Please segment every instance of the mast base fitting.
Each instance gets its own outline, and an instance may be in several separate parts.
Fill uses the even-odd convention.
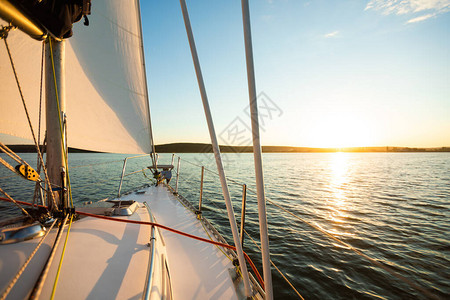
[[[75,207],[71,208],[66,208],[65,210],[66,214],[73,215],[75,214]]]
[[[53,217],[57,219],[60,219],[64,218],[65,215],[64,212],[60,211],[56,211],[52,213]]]
[[[63,211],[57,211],[53,213],[53,217],[55,218],[59,218],[63,219],[66,215],[72,216],[70,215],[75,215],[76,211],[75,212],[75,208],[65,208],[65,210]]]

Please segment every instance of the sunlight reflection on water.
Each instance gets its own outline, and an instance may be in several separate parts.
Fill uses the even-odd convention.
[[[450,263],[450,172],[450,155],[446,153],[313,153],[271,154],[265,153],[264,158],[266,196],[301,218],[319,227],[365,253],[394,267],[402,275],[426,286],[443,299],[450,294],[450,285],[448,279],[448,267]],[[267,208],[272,259],[284,271],[306,299],[370,299],[378,298],[391,299],[425,299],[409,287],[299,220],[268,204]],[[96,201],[117,193],[118,181],[123,163],[123,155],[101,154],[70,154],[69,159],[72,166],[103,162],[102,166],[76,169],[71,170],[75,201],[78,206],[87,201]],[[219,182],[216,176],[205,172],[204,213],[228,240],[232,241]],[[182,160],[180,186],[180,193],[194,205],[198,206],[200,169],[185,162],[190,161],[210,166],[214,159],[212,154],[181,154]],[[227,175],[239,182],[246,183],[250,189],[254,189],[253,159],[252,154],[229,154],[225,166]],[[1,178],[10,174],[3,167],[0,171],[0,186],[20,200],[29,200],[32,194],[25,191],[32,185],[18,178]],[[246,221],[246,229],[252,237],[258,239],[256,198],[253,193],[248,191]],[[277,273],[273,270],[275,297],[281,299],[297,299],[289,287]],[[242,186],[229,182],[231,194],[238,222],[240,222]],[[149,181],[141,174],[126,177],[125,190]],[[257,266],[261,265],[260,257],[252,243],[246,237],[244,249],[254,260]],[[140,169],[142,161],[129,161],[129,171]],[[16,207],[0,205],[1,218]],[[35,155],[23,154],[24,159],[35,162]],[[162,156],[162,163],[170,162],[171,154]]]
[[[349,236],[353,234],[347,231],[351,228],[350,224],[347,224],[348,214],[345,212],[350,210],[351,203],[347,196],[347,190],[345,188],[349,181],[349,174],[350,170],[349,153],[338,152],[332,154],[329,162],[330,174],[329,185],[331,189],[331,196],[327,204],[329,210],[328,219],[332,221],[333,228],[326,231],[334,235],[340,236],[344,235]]]

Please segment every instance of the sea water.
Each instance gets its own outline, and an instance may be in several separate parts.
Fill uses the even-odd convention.
[[[434,295],[443,299],[450,298],[450,153],[295,153],[290,154],[266,153],[263,158],[271,257],[273,262],[305,299],[427,299]],[[213,155],[205,153],[193,154],[181,154],[178,191],[197,208],[200,191],[201,166],[205,166],[202,212],[224,236],[229,243],[233,242]],[[118,190],[124,155],[110,154],[81,154],[69,154],[70,174],[75,207],[116,195]],[[245,214],[245,228],[250,237],[245,236],[244,247],[262,273],[260,254],[253,240],[259,245],[258,213],[255,192],[255,179],[252,153],[225,153],[223,159],[237,221],[240,226],[243,184],[247,185],[247,206]],[[12,174],[3,166],[0,170],[0,187],[17,200],[31,201],[35,185]],[[298,298],[276,269],[272,267],[275,299],[294,299]],[[148,169],[125,177],[122,192],[149,182],[152,177]],[[152,163],[147,157],[128,160],[126,174],[141,170]],[[16,214],[18,210],[14,205],[0,203],[0,219]],[[398,276],[393,275],[359,254],[364,254],[386,266]],[[36,154],[20,154],[32,165],[36,164]],[[162,154],[158,163],[171,163],[172,154]],[[170,185],[176,186],[176,167]],[[330,237],[330,235],[346,243],[342,244]],[[174,156],[174,166],[178,161],[178,156]]]

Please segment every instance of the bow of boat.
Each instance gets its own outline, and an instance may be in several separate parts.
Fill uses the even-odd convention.
[[[54,295],[58,300],[69,295],[74,299],[98,298],[111,299],[135,299],[150,296],[159,298],[206,299],[220,298],[225,299],[236,299],[243,298],[243,285],[230,256],[223,250],[213,245],[162,229],[148,225],[119,222],[93,217],[82,217],[71,225],[66,244],[66,236],[70,226],[66,225],[50,265],[39,296],[46,299],[51,297],[57,279]],[[206,239],[215,239],[213,234],[202,223],[167,187],[162,185],[145,187],[125,195],[119,199],[123,208],[134,202],[133,213],[128,216],[114,216],[113,219],[149,222],[155,222],[191,235]],[[9,294],[7,299],[25,298],[36,292],[36,285],[54,244],[58,229],[54,227],[48,235]],[[39,243],[40,237],[17,243],[7,244],[0,246],[0,282],[2,290],[6,288]],[[81,212],[90,212],[100,216],[111,213],[111,202],[103,202],[100,206],[81,208]],[[65,245],[64,256],[58,275],[57,274]]]

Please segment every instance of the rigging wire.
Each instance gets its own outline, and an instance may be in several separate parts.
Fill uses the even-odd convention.
[[[142,172],[144,177],[153,183],[155,183],[154,180],[154,179],[148,177],[146,173],[143,171]]]
[[[18,89],[26,115],[34,143],[39,156],[40,162],[43,168],[45,176],[45,179],[49,187],[51,187],[51,185],[46,168],[45,167],[42,155],[40,149],[39,145],[37,142],[33,127],[30,118],[29,114],[19,81],[16,71],[12,56],[7,42],[7,38],[3,38],[4,41],[10,61],[13,72]],[[55,198],[53,194],[54,193],[49,193],[53,196],[51,196],[53,204],[55,208],[58,208]]]
[[[224,215],[226,215],[226,213],[225,209],[221,208],[218,206],[212,201],[206,197],[203,197],[203,200],[207,200],[214,206]],[[212,240],[212,238],[204,224],[203,220],[207,219],[203,216],[202,215],[201,222],[202,226],[204,230],[210,239]],[[217,249],[221,251],[230,261],[234,261],[233,260],[220,246],[215,245]],[[177,199],[185,208],[190,210],[195,213],[195,208],[191,208],[185,205],[180,199],[180,195],[178,195]],[[242,277],[242,272],[241,274],[239,267],[237,270],[238,274]],[[169,188],[173,190],[173,188],[169,185],[167,185]],[[292,285],[289,281],[287,281],[289,285],[293,286]],[[288,279],[283,276],[283,274],[282,273],[283,278],[286,280]],[[219,234],[222,239],[226,242],[220,234]],[[299,294],[295,289],[295,288],[293,289]],[[253,295],[251,299],[254,299]],[[304,300],[301,296],[299,297]],[[277,271],[281,272],[280,270]],[[275,267],[278,269],[276,266]]]
[[[299,297],[299,298],[304,300],[303,296],[302,296],[294,286],[285,275],[276,265],[271,259],[270,261],[272,265],[278,272],[282,277],[294,291]],[[209,200],[209,203],[213,204],[216,208],[224,214],[225,214],[225,210],[216,205],[214,202],[205,197],[204,196],[203,200]],[[260,247],[255,240],[251,237],[249,233],[244,229],[244,233],[248,236],[257,248],[261,251]],[[221,248],[217,247],[225,255],[230,259],[223,251]],[[206,229],[203,225],[203,227],[206,232]],[[208,236],[210,236],[208,233],[207,231]]]
[[[58,220],[54,220],[50,227],[47,230],[44,236],[43,236],[38,244],[25,262],[16,274],[14,278],[11,280],[6,288],[0,298],[0,300],[5,300],[8,295],[28,265],[31,260],[34,256],[46,238]]]
[[[24,164],[28,166],[29,166],[29,164],[15,153],[8,147],[4,144],[5,143],[0,142],[0,150],[10,157],[12,159],[18,163],[20,164]]]
[[[31,169],[32,169],[30,165],[24,160],[19,156],[11,150],[11,149],[1,142],[0,143],[0,150],[8,156],[13,160],[20,165],[24,165]],[[4,159],[0,158],[0,163],[2,164],[11,171],[16,174],[22,176],[20,177],[24,177],[24,173],[23,175],[19,170],[15,168],[7,162]],[[38,181],[37,179],[37,182],[41,182],[40,177]]]
[[[78,189],[96,185],[102,183],[110,181],[117,181],[119,180],[113,178],[116,178],[118,177],[116,176],[113,177],[104,179],[94,180],[96,181],[85,185],[72,187],[72,189]],[[124,175],[124,177],[125,177],[142,172],[144,177],[152,181],[152,179],[147,176],[144,171],[147,169],[145,167],[144,169],[128,173],[129,174]]]
[[[194,166],[196,166],[200,168],[202,167],[201,165],[197,164],[194,163],[184,159],[179,156],[175,154],[175,156],[176,156],[185,162],[186,162]],[[237,181],[227,176],[227,180],[234,183],[242,186],[244,184]],[[209,169],[205,167],[205,171],[206,171],[217,176],[220,176],[218,175],[220,174],[215,171]]]
[[[199,220],[205,232],[211,240],[213,240],[210,234],[205,225],[205,220],[209,225],[210,223],[206,218],[202,216],[203,217]],[[195,212],[195,209],[190,202],[186,200],[191,206],[192,207],[188,207],[183,201],[181,201],[180,197],[185,198],[180,195],[179,195],[175,198],[177,198],[178,202],[182,204],[185,208],[192,211],[193,212]],[[233,260],[222,248],[217,245],[214,246],[219,250],[231,261],[233,261]],[[204,200],[208,200],[211,203],[220,211],[225,215],[226,215],[226,211],[222,208],[219,207],[210,200],[205,197]],[[222,243],[227,243],[223,237],[218,233],[219,237],[221,237],[216,239],[221,240],[224,242]],[[241,272],[239,266],[237,269],[238,274],[242,277],[243,276]],[[173,192],[173,188],[168,184],[167,183],[168,188],[172,190]],[[253,295],[251,299],[255,299]]]
[[[16,169],[3,159],[0,156],[0,163],[2,164],[11,171],[16,174],[22,176]]]
[[[104,179],[94,180],[96,181],[85,185],[80,186],[76,186],[71,189],[73,189],[75,190],[88,187],[92,186],[106,182],[111,181],[115,181],[111,178],[106,178],[108,179]],[[117,177],[116,175],[115,178]]]
[[[221,253],[231,261],[233,262],[233,260],[230,256],[226,254],[224,250],[217,245],[214,245]],[[203,222],[202,221],[200,222],[205,232],[210,239],[213,240],[213,239],[209,233]],[[237,271],[240,277],[242,277],[243,276],[240,270],[239,266],[237,266]],[[181,202],[181,201],[179,202],[183,204],[183,206],[187,207]],[[253,295],[252,298],[253,299],[255,299]],[[303,297],[302,299],[304,300]]]
[[[50,50],[50,54],[52,69],[53,76],[55,88],[56,99],[57,107],[59,114],[60,114],[58,118],[60,130],[60,134],[61,144],[64,161],[66,172],[66,177],[71,207],[74,208],[73,203],[71,186],[70,181],[69,171],[68,164],[68,156],[65,149],[64,144],[65,138],[64,140],[63,127],[61,117],[61,110],[59,97],[56,77],[56,73],[54,61],[52,43],[52,38],[48,36],[48,41]],[[68,149],[68,145],[66,144],[66,148]]]
[[[430,298],[437,299],[437,296],[433,294],[429,291],[418,284],[407,278],[401,275],[396,271],[375,259],[374,259],[357,249],[351,245],[341,240],[318,226],[308,221],[289,211],[273,201],[266,197],[267,202],[277,207],[304,223],[315,229],[335,241],[351,250],[362,257],[366,259],[375,265],[381,268],[387,272],[401,281],[407,284],[412,288],[420,292]],[[256,192],[248,188],[249,192],[250,191],[254,193]]]
[[[223,249],[216,245],[214,245],[217,249],[221,251],[230,261],[234,261],[233,260],[228,254],[227,255]],[[208,237],[212,240],[213,240],[211,236],[205,226],[203,222],[199,222],[201,223],[204,230]],[[185,206],[187,208],[181,201],[179,202],[183,204],[183,206]]]
[[[64,219],[61,223],[55,240],[45,265],[39,276],[39,277],[34,287],[30,296],[30,299],[38,299],[41,293],[45,280],[47,276],[54,257],[60,241],[63,231],[64,226],[68,219],[69,215],[67,213]]]
[[[411,280],[403,276],[394,270],[382,263],[377,260],[370,257],[362,252],[351,245],[339,239],[333,235],[327,232],[318,226],[304,219],[293,213],[266,197],[266,201],[270,204],[275,206],[279,208],[285,212],[291,215],[295,218],[313,228],[335,241],[351,250],[360,256],[366,259],[375,265],[379,267],[417,291],[418,291],[425,295],[429,298],[438,299],[438,297],[423,287]],[[183,161],[187,162],[194,166],[203,167],[199,165],[183,159]],[[216,175],[219,175],[213,171],[206,168],[204,169]],[[247,187],[247,190],[255,194],[257,192]],[[230,181],[235,183],[240,184],[239,182],[234,180],[230,179]],[[182,157],[178,156],[180,159]]]
[[[70,169],[74,169],[78,168],[89,167],[101,165],[108,164],[115,162],[122,162],[123,164],[123,160],[112,160],[108,161],[99,163],[88,164],[84,165],[71,166]]]
[[[363,253],[349,244],[337,238],[331,234],[327,232],[318,226],[313,224],[312,223],[301,218],[268,198],[267,199],[268,203],[277,207],[296,218],[297,219],[322,233],[328,237],[350,249],[359,255],[365,258],[371,262],[389,273],[403,282],[406,283],[416,290],[421,292],[426,295],[430,298],[436,298],[436,296],[427,290],[415,283],[399,274],[387,266]],[[0,198],[0,200],[6,200],[12,202],[19,203],[12,198],[7,196],[10,199]],[[153,224],[152,225],[162,227],[160,228],[170,230],[164,226]],[[271,262],[279,273],[281,271],[276,267],[272,261]],[[245,232],[252,240],[255,244],[255,242],[246,231]],[[252,189],[248,188],[249,191],[256,193]],[[116,221],[121,221],[119,220],[112,219]],[[28,205],[30,203],[23,203]],[[143,224],[142,222],[137,224]],[[145,173],[141,170],[144,174],[145,177]],[[197,164],[191,163],[193,165]],[[259,246],[256,244],[257,248]],[[209,171],[213,173],[215,172]]]
[[[52,290],[51,296],[50,299],[53,300],[55,295],[56,289],[58,282],[63,261],[65,253],[71,227],[73,219],[73,214],[71,214],[69,223],[68,227],[64,244],[61,255],[60,260],[55,278],[54,284]]]
[[[186,233],[166,226],[158,223],[125,219],[121,219],[99,215],[97,215],[79,211],[75,211],[76,214],[96,218],[112,221],[125,223],[129,223],[141,225],[146,225],[158,227],[165,230],[190,238],[211,244],[216,245],[236,251],[236,247],[228,244],[218,242],[211,240]],[[52,248],[52,252],[49,257],[46,264],[45,268],[42,272],[38,282],[37,282],[32,294],[30,298],[38,298],[44,281],[47,274],[49,265],[53,259],[54,253],[58,243],[61,236],[63,225],[67,222],[69,215],[67,214],[64,220],[61,224],[55,244]],[[262,288],[264,289],[264,284],[261,276],[253,263],[248,255],[244,252],[245,258],[251,267],[258,279],[260,283]],[[32,205],[26,202],[20,201],[15,201],[24,205]],[[0,197],[0,200],[11,202],[9,199]],[[38,207],[46,207],[41,205]]]
[[[47,192],[45,188],[42,188],[41,184],[42,180],[36,182],[35,188],[33,196],[33,207],[38,197],[41,196],[41,204],[45,205],[44,197],[42,195],[42,189]],[[37,169],[36,171],[40,178],[41,166],[39,163],[39,157],[38,159],[37,165]],[[44,137],[44,141],[43,146],[44,148],[45,142],[46,141]],[[44,150],[45,152],[45,149]]]
[[[187,201],[185,198],[180,195],[179,195],[175,198],[177,198],[178,202],[182,204],[185,208],[193,212],[195,212],[195,208],[191,205],[189,208],[183,201],[181,201],[180,197],[185,199]],[[206,218],[202,217],[201,220],[201,223],[206,233],[209,237],[211,239],[212,239],[210,235],[205,226],[204,222],[202,222]],[[231,260],[232,260],[221,248],[217,247],[223,254]],[[218,209],[222,211],[222,213],[226,215],[226,211],[225,210],[220,208],[216,205],[213,203]],[[173,192],[173,188],[169,185],[167,183],[168,188],[172,190]],[[205,200],[207,200],[211,202],[212,204],[212,201],[206,198],[202,198]],[[222,236],[222,240],[225,242],[226,242],[224,238]],[[188,203],[190,204],[189,200]]]
[[[140,172],[144,172],[147,168],[146,168],[132,172],[129,173],[124,175],[123,177],[127,177],[127,176],[135,174]]]
[[[218,242],[186,233],[157,223],[133,220],[119,219],[98,215],[88,213],[84,212],[76,211],[77,214],[96,218],[108,220],[112,221],[128,223],[144,225],[148,225],[158,227],[183,236],[201,241],[226,248],[232,249],[232,250],[236,251],[236,247],[231,245]],[[253,263],[248,255],[244,252],[245,258],[255,273],[263,289],[264,289],[264,283],[261,276]]]
[[[270,261],[272,266],[275,267],[275,268],[282,277],[289,285],[299,297],[300,299],[304,300],[303,296],[302,296],[294,286],[285,275],[276,265],[271,259]],[[255,246],[261,251],[261,248],[257,243],[250,235],[244,228],[244,230],[245,234],[249,237]]]
[[[35,219],[21,206],[21,205],[8,194],[2,189],[0,187],[0,192],[3,194],[13,203],[20,209],[21,209],[22,212],[33,220]]]
[[[44,68],[45,46],[44,42],[42,42],[41,53],[41,61],[40,82],[39,104],[38,123],[38,135],[37,142],[40,147],[41,126],[42,107],[43,89],[43,82]],[[40,189],[40,183],[36,183],[33,198],[33,204],[35,203],[38,197],[42,193]],[[40,176],[41,169],[41,165],[39,162],[39,157],[37,157],[37,172]],[[43,148],[45,143],[46,138],[44,136]],[[42,202],[43,202],[43,197],[41,197]],[[45,150],[42,151],[45,152]]]

